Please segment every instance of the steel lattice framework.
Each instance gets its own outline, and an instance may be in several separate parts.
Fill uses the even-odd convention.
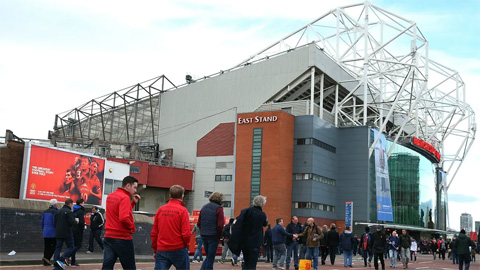
[[[355,78],[356,86],[353,90],[335,103],[333,111],[341,122],[348,125],[371,125],[394,139],[394,143],[388,153],[389,157],[395,143],[415,137],[420,138],[437,148],[442,155],[441,167],[448,172],[451,183],[467,154],[475,138],[476,126],[473,109],[466,103],[465,85],[458,72],[429,58],[429,43],[422,34],[416,23],[369,3],[365,3],[336,8],[240,63],[238,67],[273,57],[300,47],[315,44]],[[379,137],[378,135],[370,148],[370,156]],[[393,123],[393,127],[386,126]]]

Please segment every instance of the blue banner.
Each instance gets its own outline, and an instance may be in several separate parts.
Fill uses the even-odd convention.
[[[375,165],[376,187],[377,213],[377,220],[382,221],[393,221],[393,215],[392,208],[390,187],[388,166],[386,148],[386,139],[384,134],[380,134],[380,137],[375,146]],[[373,130],[374,138],[376,138],[379,132],[377,130]]]
[[[352,230],[352,226],[353,212],[353,202],[346,202],[345,209],[345,226],[350,226],[351,229],[349,230]]]

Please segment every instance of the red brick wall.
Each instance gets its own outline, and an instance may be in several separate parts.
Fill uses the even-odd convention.
[[[0,148],[0,197],[7,198],[11,198],[18,199],[20,194],[20,189],[22,170],[24,151],[24,144],[15,142],[9,142],[6,148]]]
[[[260,194],[267,197],[267,203],[263,209],[266,213],[270,223],[274,224],[275,219],[281,217],[288,223],[291,217],[292,195],[293,161],[294,125],[294,116],[282,111],[275,111],[271,112],[260,112],[243,114],[239,114],[237,118],[236,176],[235,183],[235,216],[239,216],[240,210],[251,205],[250,197],[251,181],[252,150],[253,128],[263,128],[262,151],[261,178]],[[276,116],[277,120],[273,122],[255,123],[255,116],[265,117],[272,116]],[[239,118],[246,119],[252,118],[252,123],[239,123]]]

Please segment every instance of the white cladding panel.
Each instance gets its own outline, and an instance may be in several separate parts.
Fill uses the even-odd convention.
[[[160,128],[158,139],[161,149],[174,148],[174,160],[195,163],[197,141],[220,123],[235,121],[235,114],[233,108],[237,107],[237,113],[252,112],[289,83],[305,72],[308,68],[309,58],[309,48],[307,47],[264,61],[235,70],[210,79],[200,81],[179,89],[162,94],[160,108]],[[207,117],[218,113],[218,115],[205,119]],[[183,129],[181,125],[188,125]],[[229,111],[220,114],[225,110]]]

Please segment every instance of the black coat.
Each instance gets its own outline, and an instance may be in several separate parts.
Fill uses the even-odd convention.
[[[267,218],[265,213],[263,212],[261,207],[251,207],[249,213],[245,215],[244,225],[242,229],[242,247],[252,249],[257,248],[259,249],[262,244],[263,240],[263,227],[267,226],[268,224]],[[248,208],[242,210],[242,212],[247,210]]]
[[[375,231],[375,232],[371,234],[372,247],[372,251],[375,253],[384,253],[384,252],[386,245],[386,234],[381,231]]]
[[[55,218],[55,237],[58,238],[71,238],[73,234],[72,233],[72,227],[77,224],[76,223],[73,212],[71,210],[68,206],[65,205],[56,213]]]
[[[294,224],[292,222],[287,225],[286,230],[288,233],[295,234],[300,234],[303,232],[302,227],[300,223]],[[287,237],[286,241],[286,245],[287,245],[291,244],[293,239],[291,237]]]
[[[101,213],[99,212],[95,212],[97,213],[92,214],[91,218],[91,222],[90,229],[93,230],[102,229],[104,224],[104,219]]]
[[[332,228],[328,231],[327,236],[327,245],[331,247],[338,247],[339,243],[339,239],[340,239],[339,235],[335,228]]]
[[[85,225],[85,220],[84,218],[85,214],[85,210],[83,206],[75,205],[74,207],[73,214],[74,212],[74,217],[79,219],[78,223],[74,226],[73,227],[73,233],[78,235],[83,234],[84,229]]]
[[[271,228],[269,228],[265,231],[264,240],[264,245],[272,246],[272,235]]]

